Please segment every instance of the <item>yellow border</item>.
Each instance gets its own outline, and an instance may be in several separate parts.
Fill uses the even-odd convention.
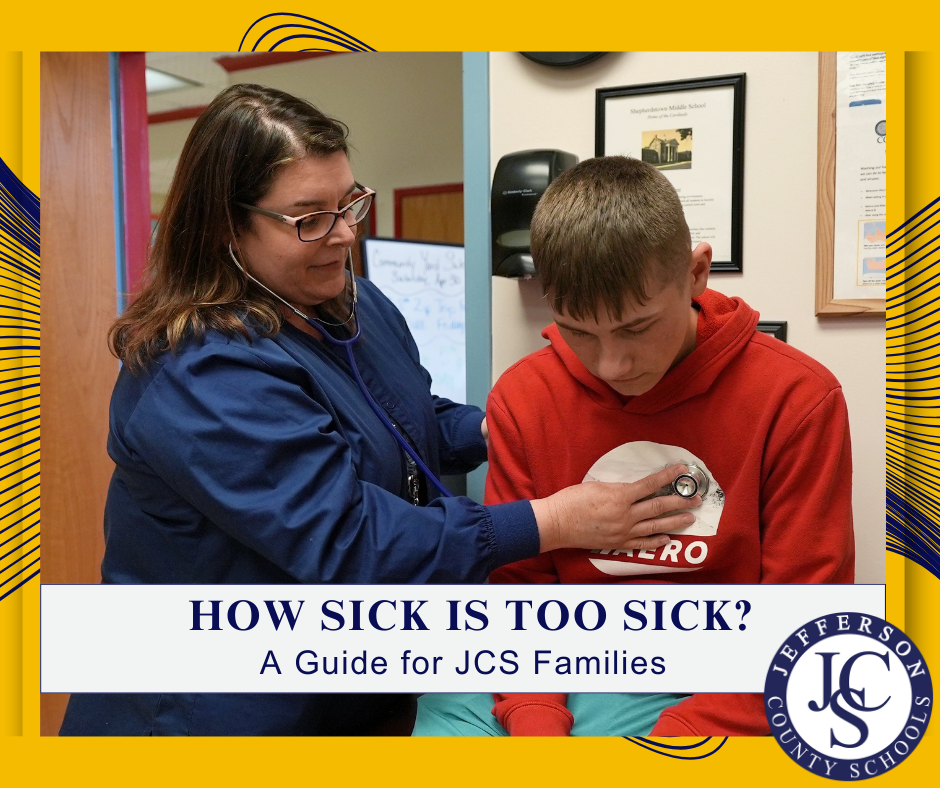
[[[694,762],[671,761],[619,740],[222,740],[70,740],[38,737],[38,586],[33,581],[16,594],[16,605],[0,604],[0,723],[3,781],[10,786],[48,781],[63,784],[199,785],[273,783],[288,779],[314,782],[482,785],[548,781],[572,784],[646,780],[662,783],[794,785],[817,778],[794,765],[771,739],[736,739],[715,756]],[[800,2],[772,6],[742,2],[673,7],[677,23],[666,31],[643,19],[643,4],[608,3],[608,7],[542,3],[511,4],[488,1],[462,7],[427,1],[390,4],[363,2],[351,14],[348,7],[329,5],[312,11],[284,2],[269,10],[292,10],[325,19],[379,50],[500,49],[630,50],[675,48],[693,50],[754,49],[889,49],[892,129],[902,128],[900,146],[894,133],[889,170],[889,227],[940,194],[940,155],[933,144],[940,57],[928,52],[904,63],[903,51],[934,47],[937,13],[929,6],[891,9],[880,3]],[[0,100],[6,121],[0,129],[0,155],[35,193],[39,189],[38,52],[56,50],[233,50],[249,24],[268,10],[255,3],[197,4],[172,0],[156,7],[110,2],[88,5],[54,2],[3,10],[9,56],[0,59]],[[939,629],[932,622],[940,595],[940,581],[898,555],[888,554],[888,618],[908,630],[933,665],[940,665]],[[879,779],[883,784],[935,779],[940,761],[936,724],[912,757],[900,768]],[[904,173],[904,120],[923,129],[923,156]],[[913,69],[917,88],[904,112],[905,75]],[[20,673],[22,693],[9,678]]]
[[[904,570],[906,632],[913,638],[932,665],[940,665],[940,628],[937,624],[936,606],[940,600],[940,580],[919,565],[908,561]],[[904,90],[906,99],[902,140],[927,124],[940,121],[940,110],[930,100],[917,100],[936,92],[940,82],[940,52],[908,52],[905,58],[905,77]],[[909,163],[903,169],[906,177],[899,191],[889,187],[889,194],[904,193],[905,212],[908,216],[940,195],[940,155],[932,153]]]

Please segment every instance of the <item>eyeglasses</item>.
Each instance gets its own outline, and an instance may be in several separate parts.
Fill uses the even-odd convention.
[[[367,216],[373,201],[375,191],[356,184],[358,190],[365,192],[337,211],[319,211],[297,217],[288,216],[243,203],[236,203],[240,206],[297,228],[299,241],[312,242],[321,239],[331,232],[337,220],[341,217],[348,227],[355,227]]]

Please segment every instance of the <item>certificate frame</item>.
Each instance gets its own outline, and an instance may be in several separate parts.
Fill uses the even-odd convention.
[[[724,172],[720,196],[723,206],[718,224],[726,253],[715,253],[711,265],[711,272],[741,273],[743,269],[743,198],[745,97],[746,73],[596,89],[595,140],[595,155],[600,156],[623,152],[615,149],[616,132],[610,110],[613,102],[639,103],[653,95],[667,107],[670,100],[679,103],[690,91],[726,91],[730,88],[732,94],[730,112],[720,118],[717,113],[708,123],[708,131],[717,136],[728,136],[728,141],[720,143],[730,172]],[[670,165],[666,163],[656,167],[669,177]],[[691,150],[688,169],[692,169]],[[681,163],[676,163],[674,169],[681,169]],[[673,125],[688,121],[675,120]],[[695,120],[701,126],[702,117]],[[659,124],[668,123],[664,118]]]
[[[886,311],[886,300],[876,298],[834,299],[835,263],[835,209],[837,128],[836,119],[837,97],[837,52],[820,52],[818,60],[819,78],[818,101],[817,176],[815,316],[841,315],[845,316],[866,315],[884,315]]]

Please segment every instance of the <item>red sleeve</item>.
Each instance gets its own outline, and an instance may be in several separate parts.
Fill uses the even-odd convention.
[[[486,416],[490,439],[490,457],[485,489],[484,503],[488,505],[513,502],[524,499],[532,500],[538,497],[518,425],[504,404],[501,386],[499,382],[489,397]],[[495,584],[548,584],[560,582],[550,553],[543,553],[538,556],[503,566],[491,573],[489,580]]]
[[[535,489],[517,424],[504,407],[496,402],[500,399],[499,384],[489,399],[487,410],[487,422],[490,438],[490,460],[486,483],[484,502],[489,505],[536,498]],[[573,717],[566,707],[566,694],[495,694],[492,713],[511,736],[568,736],[573,724]],[[507,565],[496,570],[490,575],[490,582],[498,584],[557,583],[559,579],[549,552],[533,558]]]
[[[777,446],[768,441],[761,487],[761,582],[772,584],[795,583],[854,583],[854,537],[851,494],[852,466],[847,410],[841,389],[833,389]],[[696,694],[663,712],[650,735],[656,736],[723,735],[769,735],[762,694]]]
[[[494,694],[495,704],[491,712],[511,736],[568,736],[574,721],[572,714],[565,706],[566,694]]]
[[[502,395],[499,381],[488,399],[486,417],[490,439],[489,466],[486,481],[484,502],[489,505],[537,498],[535,484],[532,478],[526,451],[518,425],[505,404]]]

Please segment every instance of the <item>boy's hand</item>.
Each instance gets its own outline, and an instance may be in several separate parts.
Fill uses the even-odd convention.
[[[684,498],[677,495],[663,496],[642,500],[689,470],[685,465],[676,465],[632,483],[613,483],[591,482],[572,486],[546,498],[531,501],[539,529],[541,551],[564,548],[607,549],[653,549],[669,543],[668,532],[684,527],[694,522],[694,514],[682,510],[700,506],[702,497]]]

